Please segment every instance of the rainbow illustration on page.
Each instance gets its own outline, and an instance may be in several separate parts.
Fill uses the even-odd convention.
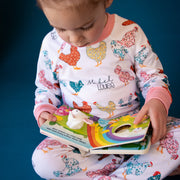
[[[140,141],[144,138],[147,131],[147,128],[149,124],[149,119],[146,120],[142,123],[138,125],[134,125],[134,117],[128,115],[126,116],[125,116],[113,119],[108,121],[107,123],[108,124],[103,127],[102,128],[101,123],[95,123],[92,125],[88,125],[87,128],[87,132],[89,141],[92,147],[100,147],[109,145],[120,144],[127,144],[127,143]]]

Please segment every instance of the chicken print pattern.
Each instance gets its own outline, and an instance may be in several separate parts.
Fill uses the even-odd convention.
[[[57,76],[59,72],[60,69],[62,69],[62,66],[60,65],[56,65],[56,66],[53,72],[53,76],[54,80],[58,80],[58,76]]]
[[[53,84],[45,78],[45,74],[44,70],[41,70],[38,74],[39,78],[39,82],[45,86],[46,88],[51,89],[55,89],[59,87],[59,85],[57,84]]]
[[[138,159],[139,155],[134,155],[133,160],[128,163],[127,164],[125,168],[125,170],[122,174],[125,180],[127,180],[127,175],[134,175],[139,176],[144,173],[145,173],[146,169],[153,166],[153,163],[151,162],[141,162],[143,163],[138,162]]]
[[[154,74],[148,74],[144,71],[142,71],[141,70],[140,75],[145,83],[147,81],[152,77],[156,75]]]
[[[169,117],[168,119],[169,121],[167,125],[168,130],[171,129],[173,129],[180,128],[180,119],[177,119],[173,117]]]
[[[107,112],[109,115],[108,119],[109,118],[111,118],[114,114],[115,108],[116,110],[116,105],[113,101],[109,101],[107,106],[102,106],[96,102],[92,103],[95,105],[96,105],[96,107],[102,111]]]
[[[123,46],[119,43],[117,41],[113,40],[111,43],[111,47],[113,52],[116,58],[117,56],[121,62],[122,61],[123,61],[125,57],[125,56],[128,52],[128,50]]]
[[[98,169],[94,171],[89,171],[85,174],[89,177],[92,178],[94,178],[100,175],[104,175],[107,176],[111,173],[118,168],[119,164],[119,163],[116,159],[112,159],[112,162],[107,164],[108,165],[105,165],[102,169]],[[103,180],[103,177],[102,178]]]
[[[55,111],[55,115],[56,114],[60,116],[65,116],[69,114],[70,113],[68,112],[72,110],[67,106],[63,105],[65,106],[62,106]]]
[[[159,146],[157,147],[157,151],[161,152],[162,155],[163,153],[163,149],[164,147],[171,156],[172,161],[173,160],[177,160],[175,159],[179,158],[178,152],[179,148],[179,144],[177,140],[175,139],[174,138],[174,133],[172,132],[168,132],[170,133],[167,133],[165,137],[161,140]]]
[[[160,180],[161,178],[161,173],[158,171],[157,171],[153,174],[154,175],[150,177],[146,180]]]
[[[80,54],[77,48],[78,47],[72,46],[71,46],[70,50],[70,54],[68,54],[60,53],[59,58],[60,59],[71,66],[74,66],[72,67],[76,70],[82,69],[81,68],[77,66],[77,62],[78,62],[80,58]]]
[[[134,80],[134,77],[130,75],[130,73],[126,71],[122,71],[121,69],[122,69],[120,65],[117,65],[114,71],[115,73],[119,75],[119,80],[123,82],[125,85],[125,86],[129,84],[129,80],[130,81]]]
[[[112,40],[111,43],[111,48],[115,56],[119,58],[121,62],[122,61],[123,61],[125,57],[125,56],[128,52],[127,48],[129,48],[135,44],[135,34],[138,30],[138,28],[136,27],[131,31],[127,32],[123,37],[122,40],[118,41],[120,40]]]
[[[133,95],[131,92],[128,98],[128,102],[126,103],[125,104],[126,99],[124,98],[125,99],[121,98],[118,103],[120,106],[121,107],[125,106],[132,107],[133,105],[131,101],[133,96]]]
[[[121,41],[118,42],[123,46],[128,47],[128,48],[134,45],[135,43],[135,34],[138,30],[137,26],[136,28],[135,26],[134,29],[130,31],[125,34]]]
[[[147,67],[143,64],[149,53],[149,51],[144,44],[143,46],[142,44],[142,48],[137,54],[134,58],[134,59],[138,64],[139,62],[139,66],[142,68],[143,67]]]
[[[127,20],[123,22],[122,25],[124,26],[128,26],[135,23],[135,22],[131,20]]]
[[[97,65],[96,63],[96,67],[97,67],[102,64],[102,60],[105,58],[106,54],[106,47],[107,49],[106,44],[104,41],[101,41],[99,45],[99,46],[100,47],[94,48],[91,46],[89,46],[86,48],[87,56],[92,59],[96,61]]]
[[[64,171],[54,171],[53,173],[55,177],[60,177],[71,176],[82,171],[83,171],[87,170],[85,169],[80,168],[79,163],[79,161],[74,158],[69,158],[65,155],[63,155],[61,156],[63,163],[64,161],[65,166],[63,170]]]
[[[58,141],[53,139],[48,138],[46,139],[40,143],[38,147],[37,146],[37,150],[41,150],[45,153],[47,153],[52,150],[53,150],[55,146],[61,146],[63,148],[67,147],[67,145],[63,144]]]
[[[43,51],[42,51],[44,58],[44,62],[47,69],[52,69],[52,62],[49,58],[48,56],[48,52],[49,51],[45,50]]]
[[[71,88],[76,92],[72,94],[74,95],[78,95],[78,94],[83,86],[84,86],[83,82],[80,80],[77,82],[70,81],[69,84],[71,87]]]
[[[78,109],[83,112],[88,113],[90,113],[92,109],[93,108],[89,105],[87,105],[89,104],[85,101],[82,102],[82,106],[78,106],[78,104],[77,103],[73,101],[73,103],[74,109]]]

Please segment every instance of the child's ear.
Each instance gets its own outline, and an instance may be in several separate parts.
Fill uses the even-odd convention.
[[[105,0],[105,8],[106,8],[110,7],[113,1],[114,0]]]

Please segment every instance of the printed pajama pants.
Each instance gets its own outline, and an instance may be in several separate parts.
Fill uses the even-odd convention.
[[[41,142],[35,150],[33,154],[32,159],[33,166],[36,172],[41,178],[47,179],[78,180],[87,180],[91,179],[96,180],[136,180],[134,179],[143,180],[157,180],[165,178],[167,176],[180,165],[180,119],[168,117],[167,128],[167,133],[165,137],[154,145],[152,145],[148,153],[143,155],[135,155],[131,156],[125,155],[91,155],[87,157],[82,156],[76,148],[71,147],[51,138],[47,138]]]

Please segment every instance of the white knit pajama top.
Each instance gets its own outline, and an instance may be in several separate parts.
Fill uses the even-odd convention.
[[[89,46],[83,47],[75,47],[63,41],[58,35],[55,29],[46,35],[43,41],[39,56],[36,80],[36,84],[37,88],[35,94],[35,99],[36,103],[34,109],[34,113],[37,120],[42,111],[46,111],[53,113],[60,104],[66,104],[71,107],[79,109],[83,111],[97,116],[106,119],[126,114],[135,111],[139,106],[139,90],[141,91],[143,96],[147,101],[153,98],[156,98],[162,101],[168,111],[171,101],[171,96],[168,89],[168,81],[167,77],[164,73],[161,63],[157,55],[152,50],[147,38],[141,28],[135,23],[129,20],[123,18],[117,15],[112,15],[108,14],[108,21],[101,36],[97,42]]]

